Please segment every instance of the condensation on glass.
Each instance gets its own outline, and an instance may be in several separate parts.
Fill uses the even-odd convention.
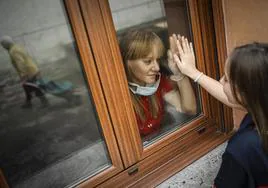
[[[170,49],[169,38],[172,34],[179,34],[186,37],[192,42],[191,24],[189,17],[188,6],[186,0],[116,0],[109,0],[109,4],[111,9],[114,25],[116,30],[119,43],[123,41],[122,39],[129,41],[125,36],[128,32],[151,31],[160,37],[165,47],[164,54],[159,60],[159,69],[162,77],[169,79],[173,73],[168,66],[167,50]],[[134,94],[130,89],[131,97],[136,115],[137,121],[144,146],[146,146],[158,140],[167,134],[176,130],[185,125],[199,115],[201,111],[199,93],[199,89],[195,84],[190,81],[191,88],[194,95],[196,108],[197,110],[193,113],[179,111],[171,104],[164,99],[163,112],[160,124],[160,128],[156,128],[155,131],[144,131],[145,127],[149,129],[154,126],[154,118],[149,117],[148,121],[144,117],[146,123],[141,123],[140,113],[135,105],[139,102],[142,107],[140,108],[145,111],[144,114],[153,114],[152,104],[154,99],[150,96],[157,95],[156,92],[148,97],[141,96],[142,94],[138,93]],[[151,83],[145,81],[141,82],[142,69],[135,67],[133,70],[133,66],[129,66],[132,61],[129,61],[125,58],[127,53],[123,48],[126,49],[126,45],[120,45],[121,53],[125,69],[128,78],[128,82],[132,83],[137,81],[144,86],[150,85]],[[144,71],[145,77],[151,76],[153,71],[148,70]],[[173,90],[178,91],[177,84],[169,80],[167,81],[172,83]],[[148,89],[144,91],[148,95],[153,88]],[[147,58],[142,57],[141,59],[146,65]],[[129,87],[133,90],[133,86],[138,88],[136,85],[130,84]],[[141,60],[137,64],[142,65]],[[162,89],[159,85],[157,89]],[[141,92],[145,88],[140,88]],[[149,52],[148,57],[152,56]],[[129,36],[133,36],[136,34],[128,35]],[[134,91],[138,91],[135,87]],[[158,114],[154,117],[158,118]],[[146,40],[145,37],[141,40]],[[134,50],[133,51],[129,50],[131,54]],[[159,79],[156,75],[156,80]]]
[[[0,153],[0,167],[10,187],[60,187],[73,186],[83,179],[94,175],[111,166],[110,160],[99,123],[94,104],[91,97],[91,93],[84,75],[76,44],[73,37],[62,1],[56,0],[45,1],[41,0],[28,0],[24,1],[8,0],[1,0],[0,5],[0,35],[2,43],[0,47]]]

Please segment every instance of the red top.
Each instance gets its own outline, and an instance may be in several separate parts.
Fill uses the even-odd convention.
[[[159,110],[156,118],[153,117],[150,109],[149,98],[148,96],[141,96],[141,101],[144,107],[145,119],[143,122],[138,115],[137,113],[136,116],[136,117],[139,128],[140,134],[144,136],[159,130],[164,111],[164,101],[163,96],[167,93],[173,89],[171,84],[168,79],[164,76],[161,76],[161,78],[159,86],[155,94],[157,97],[158,104],[159,106]]]

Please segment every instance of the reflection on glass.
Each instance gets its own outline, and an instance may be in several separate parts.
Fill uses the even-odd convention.
[[[145,145],[149,144],[158,139],[162,136],[181,127],[184,123],[190,121],[200,113],[199,107],[198,90],[196,87],[192,87],[190,80],[181,73],[173,61],[173,54],[178,52],[176,45],[177,35],[172,35],[174,33],[183,35],[191,39],[190,28],[187,12],[187,2],[184,0],[149,0],[128,1],[114,0],[109,0],[110,6],[112,10],[113,19],[117,32],[122,57],[129,85],[130,92],[133,105],[136,115],[137,122],[141,136]]]
[[[1,1],[0,12],[1,37],[0,54],[1,65],[0,71],[0,167],[11,187],[63,187],[73,185],[83,179],[99,172],[111,165],[107,150],[98,121],[94,105],[91,100],[90,91],[84,79],[80,61],[74,41],[67,22],[65,13],[60,1],[39,1],[28,0],[22,4],[14,0]]]

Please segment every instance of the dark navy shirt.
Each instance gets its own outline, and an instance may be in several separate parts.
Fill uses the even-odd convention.
[[[257,188],[268,188],[268,155],[264,153],[261,145],[261,141],[251,116],[248,113],[244,118],[241,124],[239,129],[232,137],[229,141],[226,149],[222,157],[222,163],[218,174],[216,178],[214,183],[217,188]]]

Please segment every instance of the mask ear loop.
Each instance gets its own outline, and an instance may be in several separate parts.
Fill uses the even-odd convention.
[[[137,94],[136,93],[138,87],[139,86],[134,83],[128,83],[129,87],[130,90],[133,91],[133,94]]]

